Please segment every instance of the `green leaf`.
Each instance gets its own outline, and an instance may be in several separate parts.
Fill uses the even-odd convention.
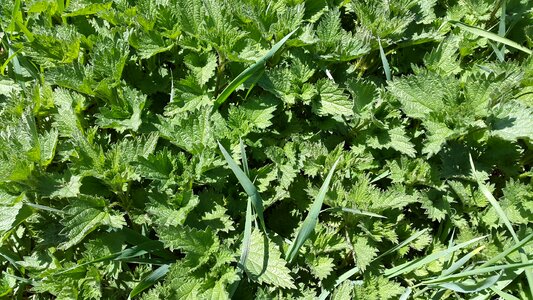
[[[107,225],[116,228],[121,228],[125,223],[122,215],[115,212],[112,214],[107,210],[106,201],[102,198],[94,197],[85,195],[81,195],[73,201],[72,200],[70,205],[65,208],[65,216],[61,222],[65,226],[61,233],[66,236],[67,241],[60,245],[60,249],[66,250],[79,243],[90,233],[103,225]]]
[[[165,244],[166,247],[170,247],[171,250],[178,249],[186,253],[187,265],[192,268],[199,268],[208,262],[212,254],[219,250],[220,246],[220,242],[218,238],[210,228],[203,231],[198,229],[185,226],[178,227],[176,226],[169,226],[156,228],[161,241]]]
[[[282,288],[287,288],[291,289],[296,287],[293,282],[293,278],[290,274],[290,270],[286,266],[286,261],[281,256],[281,254],[274,242],[269,242],[263,234],[254,228],[251,235],[250,248],[245,265],[245,269],[247,273],[253,280]]]
[[[369,245],[367,239],[363,237],[357,237],[353,245],[353,250],[355,254],[356,262],[357,267],[363,272],[364,272],[366,268],[373,260],[377,254],[377,249]]]
[[[319,116],[332,115],[337,117],[344,116],[353,116],[353,102],[344,94],[342,89],[336,84],[332,81],[327,79],[322,79],[316,83],[316,87],[319,96],[317,100],[313,102],[313,109]]]
[[[402,105],[402,110],[410,117],[420,119],[426,118],[429,113],[443,111],[447,108],[447,102],[455,99],[459,90],[455,79],[448,77],[442,77],[428,72],[414,76],[413,75],[400,78],[395,78],[388,88],[391,92],[399,101]]]
[[[28,206],[23,204],[24,195],[16,196],[12,196],[4,193],[0,193],[1,202],[0,203],[0,238],[2,238],[5,233],[13,229],[33,214],[33,210]]]
[[[309,263],[309,267],[311,272],[317,279],[322,280],[328,277],[332,272],[334,268],[333,258],[325,256],[319,256],[321,257],[316,257]]]
[[[518,139],[524,139],[533,140],[533,109],[515,101],[512,101],[498,109],[492,122],[491,134],[509,141],[514,141]]]

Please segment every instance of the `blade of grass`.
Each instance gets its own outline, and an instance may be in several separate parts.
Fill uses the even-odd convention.
[[[510,294],[506,293],[499,289],[495,287],[491,287],[492,290],[503,299],[506,300],[520,300],[520,299]]]
[[[266,227],[264,222],[263,211],[264,211],[262,198],[254,185],[245,173],[240,168],[222,145],[218,143],[220,149],[230,168],[233,172],[249,197],[251,199],[252,205],[259,219],[262,228],[266,233]]]
[[[533,54],[533,51],[513,41],[488,31],[476,27],[470,26],[460,22],[456,21],[448,21],[452,24],[464,30],[476,35],[492,40],[496,42],[504,44],[526,53],[530,55]]]
[[[161,266],[144,278],[133,288],[128,297],[128,299],[132,299],[143,291],[152,286],[159,280],[167,274],[169,270],[170,266],[170,264],[166,264]]]
[[[25,205],[32,207],[36,209],[47,211],[58,214],[63,214],[64,212],[60,210],[56,209],[46,206],[33,203],[29,202],[25,202]]]
[[[471,270],[465,271],[455,274],[448,275],[443,277],[440,277],[422,282],[418,285],[424,285],[443,282],[446,282],[471,276],[482,275],[496,271],[507,270],[527,269],[533,267],[533,261],[530,261],[526,263],[519,263],[499,265],[481,268],[476,268]]]
[[[435,285],[439,287],[461,293],[475,293],[484,290],[493,286],[501,277],[501,273],[489,277],[473,284],[461,282],[449,282],[437,284]]]
[[[407,300],[409,297],[412,291],[413,290],[409,287],[407,287],[405,291],[401,296],[399,299],[400,300]]]
[[[290,246],[286,254],[286,260],[290,263],[294,258],[303,244],[314,230],[315,227],[318,220],[318,216],[321,210],[322,204],[327,192],[329,188],[329,185],[336,167],[341,158],[338,158],[333,165],[326,178],[317,196],[312,204],[308,214],[297,234],[295,239]]]
[[[505,37],[506,29],[506,0],[502,0],[501,9],[501,13],[500,20],[499,24],[498,35],[502,37]],[[501,61],[505,61],[505,45],[502,45],[501,50],[498,51],[501,55]]]
[[[491,193],[483,182],[479,179],[477,175],[472,157],[469,152],[469,159],[472,171],[473,176],[477,183],[479,188],[484,195],[495,210],[499,217],[504,223],[514,240],[516,244],[521,243],[513,228],[511,223],[502,209],[498,202]],[[526,269],[525,272],[529,287],[530,296],[533,296],[533,271]],[[523,249],[524,248],[519,248],[520,256],[523,263],[528,262],[528,258]]]
[[[56,273],[53,275],[59,275],[67,273],[78,268],[100,262],[113,261],[111,260],[120,261],[127,260],[144,255],[149,253],[153,253],[162,249],[164,249],[163,243],[159,241],[149,241],[123,250],[118,252],[86,262],[81,264],[77,265],[71,267]]]
[[[385,256],[390,254],[400,249],[415,240],[427,231],[427,229],[423,229],[410,236],[410,237],[403,241],[399,244],[391,248],[372,260],[372,262],[376,261],[384,257]]]
[[[247,158],[245,150],[245,146],[241,138],[240,140],[240,147],[242,160],[242,164],[244,172],[247,176],[247,177],[251,176],[249,174],[249,170],[248,165]]]
[[[472,171],[473,176],[477,183],[479,188],[485,197],[493,207],[501,220],[502,220],[516,243],[520,242],[509,220],[496,199],[494,197],[485,185],[478,177],[475,168],[472,157],[469,153],[469,159]]]
[[[385,270],[384,275],[388,277],[388,278],[392,278],[405,273],[408,273],[421,267],[431,262],[449,255],[456,251],[481,240],[487,236],[483,236],[481,237],[475,238],[468,241],[435,253],[433,253],[425,257],[410,261],[395,267]]]
[[[378,39],[378,41],[380,53],[380,55],[383,66],[387,81],[390,81],[391,79],[391,72],[389,64],[383,49],[380,40],[379,36]]]
[[[453,273],[460,268],[465,264],[474,256],[480,252],[485,246],[481,246],[473,250],[454,263],[447,269],[442,272],[440,276],[446,276]]]
[[[518,243],[517,243],[510,247],[506,249],[502,252],[484,263],[480,266],[483,267],[490,266],[496,262],[501,260],[507,256],[511,253],[517,250],[523,246],[530,241],[533,237],[533,233],[532,233]]]
[[[334,289],[352,276],[356,273],[360,271],[358,267],[354,267],[340,276],[335,282],[332,288],[328,290],[324,290],[320,295],[317,300],[325,300],[329,295],[333,289]]]
[[[0,247],[0,262],[2,258],[9,262],[19,273],[22,273],[18,263],[16,262],[21,260],[19,259],[21,258],[17,257],[17,254],[10,250],[5,246],[1,246],[3,247]]]
[[[229,291],[230,298],[232,298],[239,285],[244,273],[245,269],[245,263],[247,259],[250,247],[251,239],[252,225],[252,221],[253,217],[252,214],[251,197],[248,197],[245,221],[244,234],[243,232],[242,248],[241,253],[238,264],[239,267],[238,272],[239,279],[230,286]],[[242,163],[246,174],[249,175],[247,160],[244,145],[241,138],[240,143],[242,159]]]
[[[271,58],[285,43],[290,37],[297,29],[288,34],[278,42],[261,58],[255,63],[246,69],[230,82],[228,86],[219,94],[214,104],[214,110],[218,109],[219,106],[224,103],[234,90],[237,88],[248,79],[255,73],[263,68],[267,60]]]
[[[321,213],[330,211],[337,212],[341,211],[357,215],[361,215],[373,217],[382,218],[386,219],[386,217],[381,215],[365,211],[362,211],[358,209],[349,208],[341,207],[331,207],[321,211]]]
[[[334,289],[352,276],[359,271],[360,268],[354,267],[343,274],[337,279],[331,289],[325,290],[321,293],[318,299],[322,300],[326,299],[333,290]],[[392,253],[405,246],[419,237],[428,229],[424,229],[419,231],[397,245],[395,247],[391,248],[371,261],[372,262],[376,261],[389,254]]]
[[[504,57],[504,51],[502,47],[502,50],[498,49],[497,45],[490,41],[488,41],[490,45],[493,49],[493,50],[497,57],[500,62],[504,62],[505,58]]]

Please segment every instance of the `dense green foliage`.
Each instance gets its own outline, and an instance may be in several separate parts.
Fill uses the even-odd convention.
[[[362,0],[228,0],[0,0],[0,298],[5,299],[244,299],[491,299],[498,296],[508,299],[529,299],[533,285],[533,64],[533,2],[526,0]]]

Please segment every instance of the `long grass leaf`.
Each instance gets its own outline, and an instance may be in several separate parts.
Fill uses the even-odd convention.
[[[532,233],[518,243],[517,243],[510,247],[505,249],[505,250],[492,258],[481,265],[481,267],[484,267],[489,266],[501,260],[513,252],[519,249],[531,240],[533,239],[533,233]]]
[[[317,196],[312,204],[308,214],[297,234],[295,239],[290,246],[286,254],[286,258],[289,263],[293,260],[296,255],[301,247],[313,231],[316,225],[318,218],[324,199],[329,188],[329,185],[336,167],[341,158],[338,158],[333,165],[326,178]]]
[[[481,251],[485,246],[480,246],[462,257],[462,258],[458,260],[454,263],[448,268],[441,273],[441,276],[446,276],[453,273],[467,263],[470,259]]]
[[[332,290],[341,284],[352,276],[356,273],[360,271],[358,267],[355,267],[342,274],[335,282],[332,288],[330,289],[325,290],[319,295],[318,300],[324,300],[328,297]]]
[[[500,43],[507,45],[516,49],[524,52],[530,55],[533,54],[533,51],[513,41],[488,31],[476,27],[470,26],[460,22],[456,21],[448,21],[452,24],[464,30],[474,34],[494,41]]]
[[[7,261],[19,272],[21,272],[20,268],[19,270],[19,265],[17,261],[20,261],[20,259],[21,258],[17,257],[17,254],[10,250],[5,246],[1,246],[3,247],[0,247],[0,262],[2,258]]]
[[[341,207],[331,207],[321,211],[321,213],[330,211],[337,212],[341,211],[343,212],[350,213],[356,215],[361,215],[379,218],[383,218],[386,219],[386,217],[381,215],[365,211],[362,211],[358,209],[349,208]]]
[[[527,270],[533,266],[533,261],[529,261],[526,263],[519,263],[499,265],[481,268],[477,268],[467,271],[463,271],[459,273],[433,279],[422,282],[421,285],[452,281],[457,279],[461,279],[467,277],[479,275],[484,275],[492,272],[504,270],[512,270],[523,269]]]
[[[134,246],[112,254],[102,257],[80,264],[71,267],[56,273],[53,275],[59,275],[64,274],[81,267],[93,264],[100,262],[113,261],[111,260],[119,261],[128,260],[132,258],[138,257],[149,253],[153,253],[159,251],[164,248],[164,244],[159,241],[150,241],[139,245]]]
[[[128,299],[132,299],[143,291],[152,286],[159,280],[167,274],[169,270],[170,266],[170,264],[166,264],[161,266],[157,269],[144,278],[133,288],[128,297]]]
[[[494,43],[490,41],[488,41],[490,46],[494,49],[493,50],[497,57],[500,62],[504,62],[505,58],[504,55],[504,51],[502,47],[502,50],[498,49],[497,45]]]
[[[520,299],[499,289],[495,287],[491,287],[492,290],[499,296],[503,299],[506,300],[520,300]]]
[[[379,48],[380,52],[380,55],[383,66],[387,81],[390,81],[391,79],[391,72],[389,64],[383,49],[379,37],[378,39]]]
[[[377,257],[372,260],[372,262],[376,261],[387,255],[392,253],[405,246],[415,240],[428,230],[427,229],[423,229],[410,236],[410,237],[403,241],[399,244],[383,253]],[[334,288],[341,284],[352,276],[359,271],[359,267],[355,267],[342,274],[335,282],[335,283],[331,289],[325,290],[320,294],[319,299],[322,300],[326,299]]]
[[[409,287],[407,287],[405,291],[401,296],[399,299],[400,300],[407,300],[409,297],[412,291],[413,290]]]
[[[486,185],[481,181],[477,175],[474,164],[471,154],[469,154],[469,159],[473,175],[477,183],[479,188],[484,195],[495,210],[499,217],[504,223],[517,245],[520,241],[513,228],[511,223],[507,217],[505,213],[501,207],[498,202],[488,189]],[[529,291],[533,298],[533,272],[527,269],[525,270],[527,281],[528,281]],[[523,249],[519,247],[520,256],[523,264],[524,263],[528,262],[528,258]]]
[[[436,286],[446,289],[461,293],[475,293],[486,289],[492,287],[496,283],[497,283],[501,276],[501,273],[489,277],[473,284],[472,283],[458,282],[448,282],[436,284]]]
[[[244,173],[249,177],[249,170],[246,153],[245,151],[245,147],[243,142],[241,138],[240,141],[240,146],[241,154],[242,160],[241,158]]]
[[[248,197],[247,204],[245,220],[245,224],[243,236],[241,253],[238,264],[239,268],[238,273],[239,279],[232,284],[229,289],[229,294],[231,298],[237,289],[243,276],[245,268],[245,263],[247,259],[250,248],[251,239],[252,223],[253,215],[252,217],[252,212],[251,197]],[[244,144],[241,138],[240,144],[242,155],[242,163],[245,170],[244,172],[249,175],[246,153],[245,152]]]
[[[214,104],[215,111],[220,105],[224,103],[234,90],[236,89],[243,83],[259,70],[263,68],[267,60],[271,58],[285,43],[290,37],[297,29],[288,34],[277,43],[261,58],[255,63],[249,67],[239,74],[236,78],[232,80],[229,84],[218,96]]]
[[[425,257],[410,261],[395,267],[385,270],[384,275],[390,278],[406,273],[408,273],[421,267],[431,262],[449,255],[456,251],[481,240],[487,236],[483,236],[481,237],[475,238],[468,241],[435,253],[433,253]]]
[[[403,241],[399,244],[389,249],[377,257],[372,260],[372,262],[380,259],[387,255],[388,255],[404,247],[410,243],[415,240],[427,231],[427,229],[423,229],[410,236],[410,237]]]
[[[249,197],[251,197],[252,205],[256,212],[263,230],[266,231],[266,227],[264,222],[263,211],[264,211],[262,198],[254,185],[245,173],[240,168],[222,145],[218,143],[220,149],[230,168],[233,172]]]
[[[498,35],[502,37],[505,37],[506,31],[506,4],[507,0],[502,0],[501,9],[500,21],[499,22]],[[501,50],[499,50],[499,54],[501,55],[501,61],[503,62],[505,59],[505,45],[502,45]]]
[[[489,202],[492,205],[500,219],[502,220],[516,243],[520,242],[510,222],[505,213],[502,209],[498,202],[491,193],[483,182],[478,178],[472,158],[472,157],[469,153],[469,157],[472,173],[478,185],[478,186],[482,193]]]

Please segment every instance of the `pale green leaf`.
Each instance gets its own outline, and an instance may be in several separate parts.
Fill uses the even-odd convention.
[[[247,273],[253,280],[282,288],[296,288],[289,270],[286,266],[286,261],[281,257],[281,253],[273,242],[269,242],[261,232],[257,230],[253,230],[251,236],[249,251],[245,265],[245,269]]]
[[[322,79],[316,83],[316,88],[318,92],[318,99],[313,102],[313,110],[319,115],[323,116],[327,115],[338,116],[353,116],[353,101],[348,98],[348,97],[339,86],[330,80],[326,79]]]

